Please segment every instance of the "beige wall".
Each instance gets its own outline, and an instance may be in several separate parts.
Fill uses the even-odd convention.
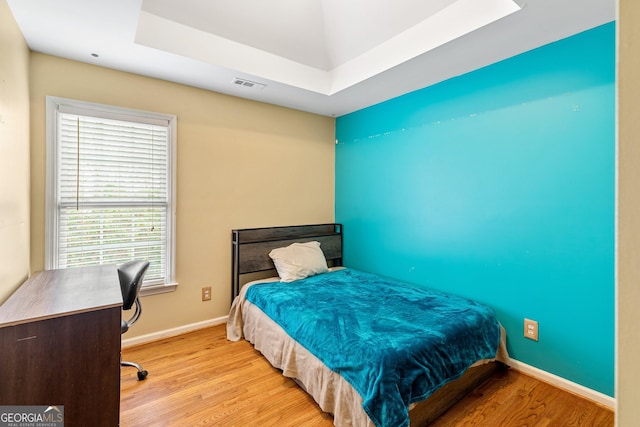
[[[5,0],[0,0],[0,304],[26,279],[29,273],[29,88],[28,84],[29,50]]]
[[[41,54],[33,53],[31,57],[31,179],[32,185],[31,266],[34,271],[44,268],[45,146],[45,97],[49,95],[177,115],[177,165],[176,274],[179,285],[177,292],[144,297],[142,319],[126,334],[128,338],[225,316],[230,306],[231,256],[230,235],[233,228],[270,226],[334,221],[334,119],[265,104]],[[212,286],[212,301],[201,302],[202,286]]]
[[[637,359],[640,352],[640,165],[640,2],[636,0],[619,0],[618,21],[618,216],[617,346],[616,382],[617,412],[616,425],[624,427],[640,425],[640,406],[639,402],[640,366]]]

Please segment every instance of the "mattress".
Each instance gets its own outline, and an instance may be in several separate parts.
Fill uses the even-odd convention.
[[[337,355],[328,348],[329,356],[323,353],[322,342],[318,345],[311,344],[303,338],[294,339],[296,333],[287,320],[279,317],[278,312],[283,310],[266,307],[253,295],[254,302],[247,300],[247,291],[251,294],[260,289],[268,289],[268,284],[254,289],[257,284],[278,282],[277,278],[249,283],[244,286],[240,294],[233,302],[227,325],[227,335],[230,340],[246,339],[286,376],[295,379],[316,401],[322,410],[333,414],[335,426],[365,426],[408,425],[408,409],[410,404],[428,397],[433,386],[421,385],[409,377],[409,396],[404,395],[394,396],[391,400],[401,399],[405,407],[406,419],[399,407],[400,414],[392,413],[394,409],[385,409],[386,399],[394,385],[386,386],[382,383],[374,383],[374,387],[366,383],[359,383],[353,373],[342,370],[339,366],[353,364],[339,355],[340,362],[337,368],[331,358]],[[460,376],[468,366],[496,359],[506,362],[507,356],[503,328],[498,325],[499,335],[491,354],[477,360],[470,360],[458,371],[446,374],[442,383],[434,384],[434,388]],[[324,293],[324,277],[316,277],[294,283],[294,299],[306,299],[295,296],[295,292],[305,292],[303,285],[308,285],[308,290],[322,288]],[[341,271],[339,275],[376,280],[374,276],[348,269]],[[364,376],[376,377],[389,368],[370,371],[367,364]],[[271,285],[271,292],[276,292],[279,298],[285,284]],[[294,312],[306,314],[292,316],[307,318],[310,311],[307,307]],[[335,323],[340,328],[348,328],[342,315]],[[384,391],[380,397],[367,392],[376,387]],[[323,275],[336,281],[339,274],[327,273]],[[311,306],[316,306],[321,296],[313,296]],[[367,342],[355,352],[367,352]],[[396,286],[384,278],[385,287]],[[393,352],[394,356],[409,351],[403,348],[398,352]],[[286,305],[289,314],[293,305],[290,300]],[[353,289],[359,293],[367,293],[365,288]],[[321,310],[320,318],[326,317],[326,310]],[[440,368],[426,365],[427,369],[436,370]],[[336,347],[335,343],[327,342],[329,347]],[[322,328],[313,325],[314,332]],[[380,345],[386,340],[386,332]],[[339,281],[343,289],[345,282]],[[428,362],[419,361],[420,366]],[[394,368],[397,364],[393,362],[390,366]],[[352,324],[360,321],[351,319]],[[397,344],[392,340],[392,348]],[[353,296],[347,299],[355,300]],[[346,348],[352,348],[350,343]],[[311,279],[311,283],[304,282]]]

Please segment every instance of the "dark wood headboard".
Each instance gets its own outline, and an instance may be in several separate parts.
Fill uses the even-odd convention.
[[[296,242],[301,243],[312,241],[319,241],[329,266],[342,266],[342,224],[315,224],[307,225],[262,228],[240,229],[232,229],[232,278],[231,301],[240,293],[240,275],[250,273],[271,270],[275,268],[273,262],[269,256],[269,252],[273,249],[286,246]]]

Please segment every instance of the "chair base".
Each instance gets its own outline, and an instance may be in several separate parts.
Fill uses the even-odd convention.
[[[134,362],[122,361],[120,362],[121,366],[125,366],[132,367],[136,368],[138,370],[137,374],[139,382],[140,381],[145,380],[148,374],[148,371],[144,370],[140,364]]]

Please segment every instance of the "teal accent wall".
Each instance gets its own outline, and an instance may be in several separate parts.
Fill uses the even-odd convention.
[[[336,221],[344,224],[344,264],[475,299],[494,308],[508,335],[510,357],[610,396],[614,395],[614,254],[615,200],[615,23],[610,23],[472,72],[336,119]],[[524,317],[539,321],[539,342],[523,338]]]

